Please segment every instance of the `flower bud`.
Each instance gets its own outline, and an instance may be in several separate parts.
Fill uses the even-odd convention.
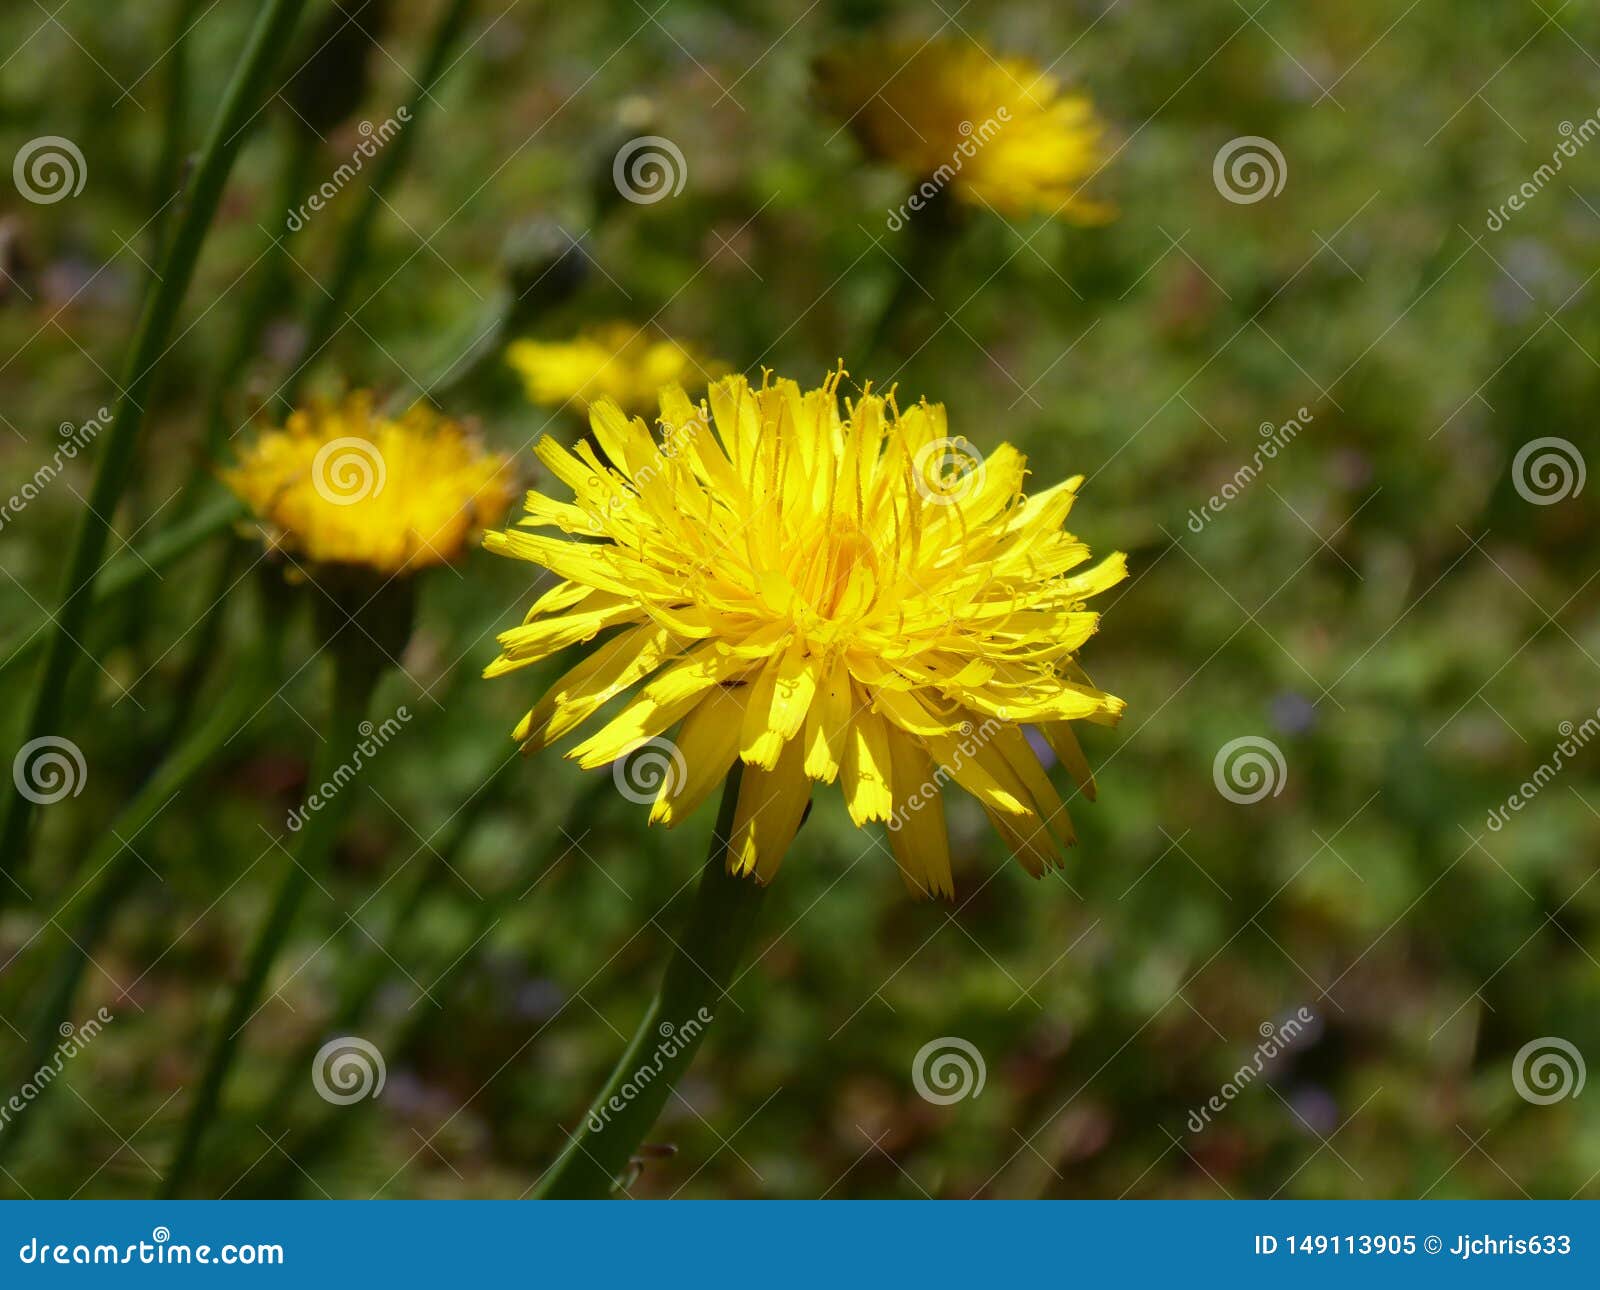
[[[390,15],[390,0],[339,0],[310,34],[307,50],[284,94],[298,125],[324,139],[361,106],[369,87],[369,53],[381,38]]]

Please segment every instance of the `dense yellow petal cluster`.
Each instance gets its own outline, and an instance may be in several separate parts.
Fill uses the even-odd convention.
[[[671,384],[697,389],[728,370],[727,365],[712,359],[687,344],[667,337],[649,335],[646,329],[616,320],[592,328],[570,340],[549,342],[526,339],[515,342],[507,349],[507,361],[523,378],[530,400],[545,406],[559,406],[571,401],[581,409],[606,398],[633,415],[653,411],[659,391]]]
[[[1037,725],[1087,793],[1092,785],[1070,721],[1116,722],[1124,703],[1091,684],[1073,657],[1098,624],[1084,602],[1126,576],[1122,554],[1091,564],[1088,547],[1062,529],[1080,479],[1024,495],[1025,458],[1003,443],[984,459],[965,440],[949,438],[944,407],[923,402],[906,409],[869,391],[840,409],[839,373],[809,392],[787,379],[752,387],[738,375],[714,383],[700,406],[675,387],[661,395],[660,437],[607,401],[590,409],[594,440],[570,451],[546,436],[534,452],[573,501],[531,492],[519,527],[486,535],[489,549],[548,568],[560,580],[532,606],[523,625],[500,635],[502,654],[485,673],[496,677],[613,632],[556,681],[514,732],[531,749],[560,739],[636,686],[610,719],[567,754],[592,769],[651,745],[664,762],[651,820],[678,823],[743,762],[730,856],[735,869],[769,881],[799,825],[815,781],[839,781],[854,821],[887,821],[895,859],[915,892],[954,892],[940,790],[951,779],[979,800],[1012,851],[1035,876],[1057,862],[1073,834],[1062,802],[1022,728]]]
[[[1082,195],[1083,186],[1105,162],[1104,127],[1087,95],[1067,91],[1053,75],[1028,58],[998,56],[965,38],[899,42],[874,41],[844,48],[817,61],[817,89],[830,111],[847,123],[869,154],[904,170],[925,188],[942,189],[947,183],[958,198],[1015,217],[1040,213],[1086,223],[1103,222],[1114,213],[1108,205]]]
[[[507,460],[485,452],[461,427],[422,404],[393,419],[375,412],[371,393],[356,392],[337,402],[319,402],[291,414],[282,428],[263,432],[241,454],[238,466],[222,471],[223,479],[259,518],[269,543],[315,563],[365,566],[390,575],[457,559],[475,533],[503,517],[513,494]]]

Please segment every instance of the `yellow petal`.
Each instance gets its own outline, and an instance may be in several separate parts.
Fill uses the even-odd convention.
[[[808,713],[805,737],[807,753],[805,767],[807,775],[814,779],[832,782],[837,776],[844,756],[850,724],[852,699],[849,674],[842,660],[838,658],[827,670],[819,693]]]
[[[624,756],[683,717],[711,687],[727,679],[744,664],[705,646],[658,675],[611,722],[566,755],[590,770]]]
[[[1023,866],[1030,875],[1037,878],[1049,869],[1062,866],[1063,860],[1061,852],[1052,844],[1047,827],[1034,815],[1009,815],[987,810],[988,817],[1010,852]]]
[[[891,775],[894,810],[888,824],[890,844],[902,876],[911,892],[923,898],[938,895],[953,899],[954,890],[944,809],[931,758],[912,737],[897,733],[891,733]]]
[[[557,680],[516,730],[516,737],[524,743],[524,752],[549,745],[579,725],[611,699],[645,677],[680,648],[673,634],[649,624],[621,631]]]
[[[643,615],[637,603],[625,602],[611,603],[522,625],[499,634],[502,655],[485,669],[485,677],[492,677],[537,662],[573,645],[591,639],[603,629],[636,620]]]
[[[789,742],[772,771],[747,765],[743,770],[729,851],[729,870],[740,875],[753,874],[762,885],[772,880],[799,826],[811,793],[811,782],[804,772],[802,752],[798,741]]]
[[[731,687],[715,686],[683,720],[674,741],[682,758],[683,774],[665,777],[650,816],[651,823],[663,822],[670,828],[685,819],[724,780],[737,755],[739,735],[749,686]]]
[[[784,744],[783,734],[771,727],[770,715],[779,677],[779,663],[773,662],[767,665],[754,680],[742,727],[740,747],[740,756],[744,764],[771,771],[776,765]]]
[[[1097,791],[1093,775],[1076,736],[1067,721],[1046,723],[1042,728],[1044,735],[1064,767],[1090,801],[1096,800]]]
[[[780,664],[775,680],[768,724],[786,742],[799,734],[817,690],[820,660],[808,654],[802,642],[797,638],[791,644]]]
[[[985,742],[971,737],[971,724],[960,711],[948,718],[936,717],[914,696],[885,690],[877,694],[879,705],[894,725],[920,737],[930,753],[966,791],[977,797],[988,809],[1013,814],[1029,813],[1025,791],[1003,758]]]
[[[1037,812],[1042,815],[1055,839],[1064,847],[1072,846],[1076,841],[1066,807],[1046,773],[1026,735],[1017,727],[1000,724],[991,718],[976,727],[975,734],[979,737],[989,737],[997,750],[1016,774],[1027,791]]]
[[[894,806],[889,784],[890,766],[890,748],[887,724],[862,701],[860,711],[852,718],[843,761],[843,785],[847,808],[852,819],[858,827],[871,820],[888,820]]]

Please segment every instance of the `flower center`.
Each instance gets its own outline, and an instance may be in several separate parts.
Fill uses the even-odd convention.
[[[872,603],[880,585],[880,568],[878,554],[872,542],[851,519],[835,516],[817,535],[817,540],[800,543],[791,562],[790,579],[798,597],[820,618],[831,621],[857,616]]]

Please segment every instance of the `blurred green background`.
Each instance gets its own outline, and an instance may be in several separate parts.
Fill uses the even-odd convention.
[[[1064,875],[1035,883],[1005,857],[973,802],[947,795],[959,900],[952,908],[909,901],[880,837],[856,832],[825,790],[767,900],[759,954],[653,1140],[677,1146],[635,1180],[636,1196],[1549,1197],[1600,1196],[1600,1098],[1523,1099],[1512,1060],[1528,1042],[1553,1036],[1600,1060],[1600,762],[1585,748],[1499,831],[1485,821],[1600,704],[1595,488],[1537,505],[1513,486],[1513,457],[1528,440],[1555,435],[1591,457],[1600,387],[1600,143],[1576,151],[1498,231],[1488,219],[1600,105],[1600,19],[1586,6],[1544,3],[934,3],[840,0],[597,6],[479,0],[375,226],[370,257],[332,344],[304,374],[309,389],[427,387],[536,478],[527,445],[541,432],[576,437],[578,417],[529,407],[497,351],[509,335],[562,336],[609,316],[653,323],[742,367],[812,380],[833,364],[948,404],[953,432],[1025,450],[1039,479],[1088,475],[1072,528],[1132,563],[1083,662],[1130,710],[1120,729],[1085,731],[1100,800],[1072,803],[1080,842]],[[375,709],[416,714],[366,773],[332,873],[322,876],[253,1023],[201,1171],[205,1195],[521,1196],[558,1151],[646,1004],[712,823],[646,830],[643,810],[549,752],[488,783],[540,678],[476,679],[528,602],[532,570],[481,555],[425,579],[419,632]],[[325,701],[298,622],[282,684],[208,771],[134,838],[127,888],[97,921],[88,851],[170,742],[178,718],[214,707],[258,629],[250,574],[234,590],[207,690],[183,684],[212,558],[203,550],[96,614],[69,708],[89,772],[82,794],[44,809],[25,892],[0,921],[0,1097],[30,1077],[29,1031],[71,945],[91,956],[67,1017],[115,1017],[0,1134],[0,1191],[12,1196],[148,1196],[171,1151],[208,1031],[287,861],[278,841]],[[0,13],[4,156],[41,134],[73,139],[88,163],[81,194],[41,206],[0,187],[0,462],[10,494],[110,395],[152,259],[168,97],[187,93],[186,151],[208,123],[255,5],[69,3]],[[204,444],[212,394],[253,291],[268,318],[216,405],[230,436],[273,417],[362,178],[283,246],[285,172],[299,148],[309,193],[408,98],[440,4],[389,5],[381,35],[325,53],[316,86],[354,91],[345,105],[288,84],[254,126],[164,364],[118,532],[138,548],[165,527]],[[973,213],[868,370],[851,354],[900,280],[909,234],[885,227],[906,188],[811,103],[808,63],[832,42],[871,29],[1030,54],[1091,93],[1114,129],[1114,156],[1095,185],[1121,212],[1101,229]],[[88,473],[82,459],[0,529],[0,595],[10,652],[49,605]],[[333,1034],[364,1035],[386,1058],[379,1098],[331,1107],[312,1088],[311,1053]],[[617,146],[644,133],[671,138],[688,165],[683,192],[648,206],[620,201],[610,178]],[[944,1107],[917,1096],[911,1069],[925,1043],[952,1035],[973,1044],[987,1067],[982,1092]],[[1217,151],[1237,136],[1266,136],[1285,158],[1282,192],[1249,205],[1226,200],[1212,179]],[[1217,751],[1244,735],[1272,740],[1285,763],[1280,793],[1243,805],[1217,790]],[[1300,1007],[1317,1021],[1197,1134],[1186,1121]],[[1188,520],[1302,406],[1308,426],[1198,533]],[[307,60],[326,6],[313,5],[275,84]],[[0,702],[16,724],[33,666],[8,669]],[[171,50],[187,14],[186,78]]]

